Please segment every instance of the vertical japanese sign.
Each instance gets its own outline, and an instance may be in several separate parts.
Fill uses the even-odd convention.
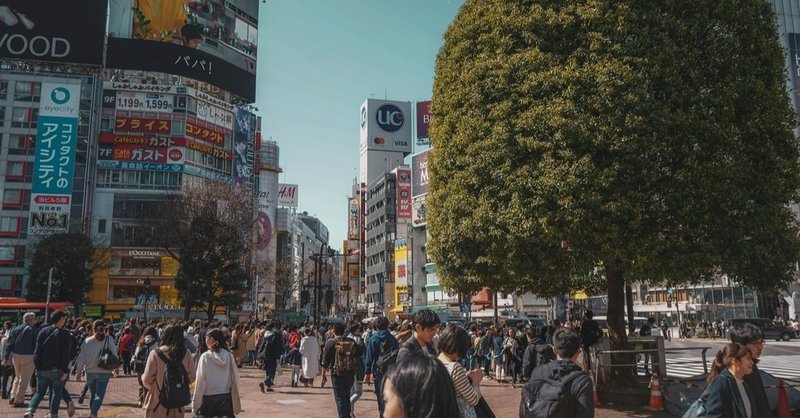
[[[42,83],[42,96],[40,106],[32,186],[31,210],[29,224],[29,235],[43,235],[64,232],[68,229],[77,138],[80,91],[80,85],[71,85],[56,83]]]
[[[348,204],[348,240],[359,240],[359,225],[360,203],[359,197],[350,197]]]
[[[411,219],[412,215],[412,188],[411,169],[399,168],[397,170],[396,182],[397,204],[397,216],[398,220],[404,219],[407,220]]]
[[[395,263],[394,267],[395,285],[395,296],[397,305],[404,305],[408,303],[408,276],[407,272],[408,264],[408,248],[405,241],[395,241],[394,255]]]

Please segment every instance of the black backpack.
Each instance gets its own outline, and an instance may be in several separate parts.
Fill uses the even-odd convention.
[[[163,385],[160,389],[158,404],[168,409],[181,408],[191,403],[191,394],[189,388],[190,382],[185,368],[181,360],[174,360],[167,358],[159,348],[155,348],[155,352],[166,365],[163,376]]]
[[[375,366],[384,375],[388,372],[389,368],[393,367],[396,362],[399,348],[394,348],[388,340],[384,340],[381,344],[380,349],[380,354],[375,362]]]
[[[533,379],[527,384],[523,390],[524,392],[520,406],[520,417],[529,418],[569,418],[574,417],[576,400],[571,394],[570,388],[572,381],[585,374],[580,370],[575,370],[561,381],[556,382],[540,379]],[[542,382],[537,393],[531,393],[530,389],[533,382]]]
[[[132,363],[134,370],[134,372],[140,374],[144,373],[147,361],[148,356],[150,352],[151,347],[157,342],[152,340],[150,344],[146,344],[139,349],[139,351],[133,359]]]
[[[259,358],[263,361],[273,361],[279,359],[283,353],[283,339],[281,334],[273,331],[273,333],[269,336],[265,337],[259,350]]]

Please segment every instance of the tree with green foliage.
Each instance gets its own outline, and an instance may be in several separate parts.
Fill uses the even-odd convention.
[[[28,268],[29,276],[27,283],[27,299],[33,301],[45,301],[47,297],[48,280],[50,269],[53,268],[51,287],[51,301],[67,301],[79,306],[85,302],[88,293],[92,286],[93,258],[95,254],[95,247],[91,240],[85,235],[76,233],[60,233],[47,236],[35,244],[31,263]]]
[[[431,235],[427,250],[436,262],[443,286],[461,292],[488,287],[495,292],[529,291],[542,296],[562,295],[575,288],[576,281],[595,271],[608,293],[608,317],[612,347],[628,346],[623,319],[625,282],[672,284],[699,283],[726,273],[735,282],[761,290],[778,289],[792,280],[795,261],[800,258],[797,220],[792,212],[800,184],[795,116],[786,90],[783,55],[770,2],[738,0],[681,0],[625,2],[606,0],[467,0],[447,31],[436,64],[432,109],[428,227]]]

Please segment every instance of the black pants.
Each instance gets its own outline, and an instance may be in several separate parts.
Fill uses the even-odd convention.
[[[125,375],[130,375],[132,372],[132,367],[131,363],[132,353],[130,352],[124,352],[126,353],[122,353],[121,358],[122,356],[122,361],[123,371]]]
[[[10,391],[9,385],[13,382],[15,375],[13,365],[8,367],[0,367],[0,391],[2,394],[4,399],[8,398]]]
[[[354,378],[353,374],[342,376],[331,375],[334,396],[339,418],[350,418],[351,414],[350,391],[354,382]]]

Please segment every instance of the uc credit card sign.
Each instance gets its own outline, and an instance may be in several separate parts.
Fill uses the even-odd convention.
[[[42,87],[42,98],[40,104],[33,175],[31,210],[29,221],[29,234],[38,235],[66,232],[68,228],[73,181],[77,138],[80,95],[80,85],[72,84],[43,82]]]

